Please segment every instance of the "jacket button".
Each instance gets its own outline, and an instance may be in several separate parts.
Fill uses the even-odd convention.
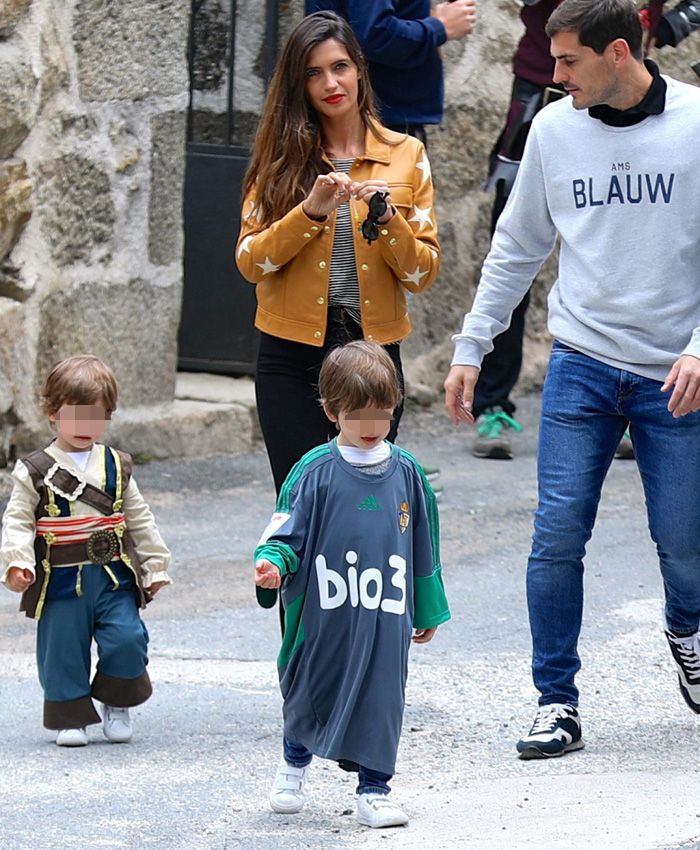
[[[319,268],[324,269],[325,269],[327,264],[326,263],[325,261],[320,261],[319,264]]]
[[[314,338],[319,339],[321,338],[321,332],[322,331],[318,330],[314,332]]]
[[[361,266],[362,271],[368,271],[369,267],[366,263],[363,263]]]
[[[393,238],[393,237],[389,240],[389,244],[393,246],[394,245],[396,244],[396,238]]]
[[[324,231],[327,233],[331,232],[330,231],[330,226],[326,225],[325,227],[324,225]]]
[[[371,303],[370,299],[365,299],[363,303],[365,305],[370,305]]]
[[[323,296],[320,296],[316,299],[318,304],[323,305],[325,302],[325,300]]]
[[[388,230],[385,228],[381,230],[381,234],[384,236],[387,236],[388,234]]]
[[[308,232],[306,232],[303,234],[306,239],[311,238],[311,234]]]
[[[370,342],[371,341],[373,340],[373,336],[372,335],[368,335],[367,338]]]
[[[311,227],[311,230],[315,232],[319,230],[319,227],[314,225],[314,226]]]

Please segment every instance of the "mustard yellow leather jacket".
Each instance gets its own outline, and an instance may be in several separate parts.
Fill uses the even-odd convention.
[[[358,182],[370,179],[382,180],[389,184],[392,202],[397,211],[390,221],[379,227],[379,238],[369,246],[356,225],[367,216],[367,204],[354,199],[350,201],[356,262],[360,294],[361,320],[365,338],[384,344],[401,340],[409,334],[411,327],[406,305],[405,291],[420,293],[431,285],[439,273],[440,257],[430,168],[424,147],[417,139],[382,128],[382,132],[392,144],[380,142],[368,129],[365,141],[365,154],[352,164],[349,176]],[[321,223],[305,216],[301,203],[266,229],[257,222],[255,188],[243,200],[242,221],[236,252],[237,265],[242,275],[257,286],[256,328],[274,336],[315,346],[323,346],[326,331],[330,266],[335,224],[335,212]]]

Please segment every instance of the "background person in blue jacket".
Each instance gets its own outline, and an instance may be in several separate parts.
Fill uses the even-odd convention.
[[[384,127],[416,136],[425,144],[424,124],[440,124],[443,112],[444,87],[442,62],[438,48],[448,40],[460,39],[471,33],[476,19],[476,0],[455,0],[438,4],[431,10],[430,0],[374,0],[370,4],[364,0],[305,0],[305,14],[326,10],[334,11],[348,20],[358,39],[369,66],[369,73]]]

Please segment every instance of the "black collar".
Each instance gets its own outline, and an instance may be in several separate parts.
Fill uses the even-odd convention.
[[[658,66],[653,61],[646,59],[643,64],[652,75],[652,82],[645,96],[637,105],[625,110],[617,110],[606,104],[594,106],[588,110],[590,116],[597,119],[610,126],[622,127],[631,126],[640,122],[650,115],[660,114],[664,111],[667,86],[666,81],[662,78]]]

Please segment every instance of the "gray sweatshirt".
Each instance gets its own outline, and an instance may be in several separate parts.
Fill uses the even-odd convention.
[[[681,353],[700,357],[700,89],[665,77],[668,85],[665,110],[631,127],[611,127],[573,108],[570,97],[549,105],[535,117],[511,197],[498,223],[473,304],[455,341],[453,364],[478,365],[493,346],[493,338],[508,327],[512,314],[560,236],[559,276],[548,297],[548,328],[554,338],[600,361],[651,379],[662,380]]]

